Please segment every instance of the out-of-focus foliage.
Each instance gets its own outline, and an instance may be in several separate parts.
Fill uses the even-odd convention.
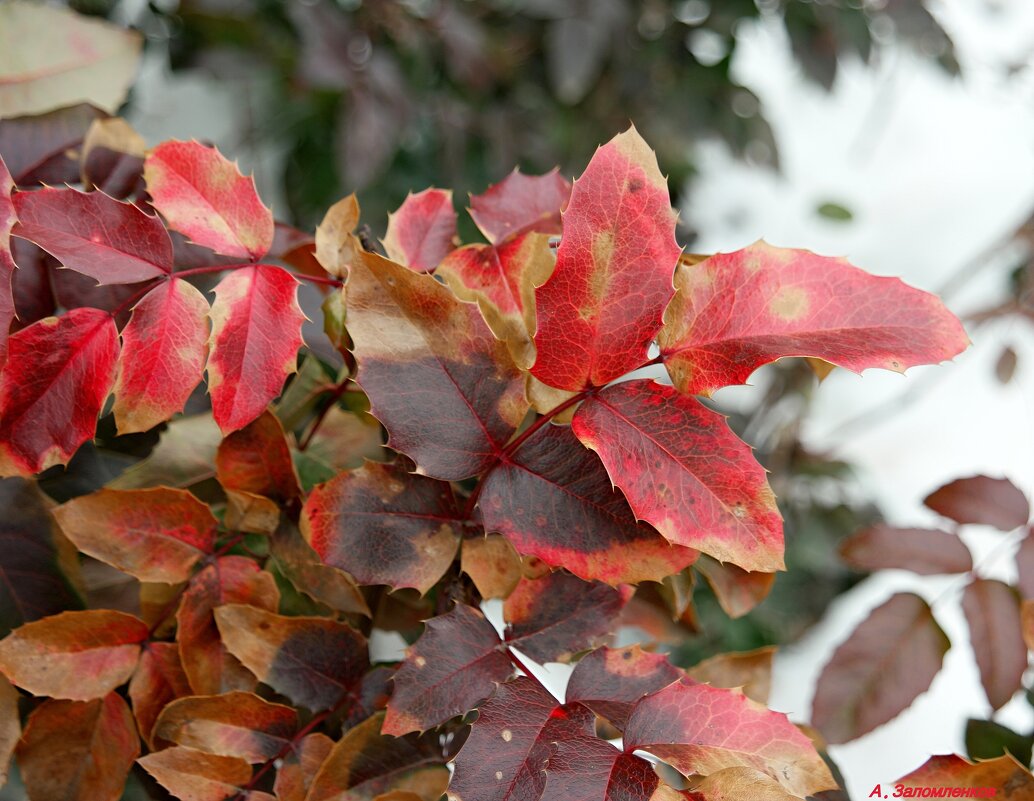
[[[776,164],[777,152],[756,95],[735,82],[730,70],[740,24],[760,17],[785,29],[801,67],[821,86],[832,86],[840,57],[875,58],[879,43],[897,36],[955,70],[951,42],[920,0],[468,0],[184,0],[150,3],[151,15],[137,20],[152,40],[168,40],[174,68],[201,67],[221,79],[249,84],[248,97],[260,97],[251,132],[288,152],[284,181],[295,222],[313,225],[332,202],[349,191],[361,191],[364,206],[375,218],[389,211],[413,186],[450,185],[462,196],[497,179],[515,164],[537,174],[559,165],[566,175],[588,160],[596,144],[633,121],[657,149],[661,165],[677,188],[692,172],[691,144],[702,135],[719,135],[752,160]],[[119,3],[80,0],[71,5],[94,14],[117,9]]]

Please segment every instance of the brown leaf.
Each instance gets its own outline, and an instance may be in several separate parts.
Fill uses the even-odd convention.
[[[739,618],[751,611],[767,597],[775,581],[776,573],[748,572],[732,564],[724,564],[702,554],[694,564],[695,569],[702,574],[710,586],[723,610],[732,618]]]
[[[835,652],[819,678],[812,707],[812,722],[831,744],[845,743],[863,735],[893,718],[909,706],[918,695],[927,690],[940,668],[950,642],[935,620],[929,607],[923,599],[910,593],[899,593],[871,612],[869,616]]]
[[[933,756],[917,769],[894,782],[895,788],[900,785],[906,788],[930,788],[947,786],[964,790],[972,788],[993,788],[997,791],[993,797],[1010,801],[1025,801],[1034,795],[1034,778],[1026,767],[1022,765],[1012,756],[1008,754],[998,758],[974,763],[955,755],[943,755]]]
[[[140,651],[140,645],[148,636],[147,625],[131,615],[109,610],[89,610],[76,612],[67,612],[30,623],[17,629],[0,642],[0,670],[16,685],[36,695],[83,701],[103,697],[127,681],[135,670]]]
[[[842,541],[839,549],[842,557],[850,566],[867,571],[886,569],[904,569],[920,575],[935,575],[967,572],[974,567],[969,550],[958,538],[947,532],[923,529],[901,529],[879,524],[859,531]]]
[[[18,706],[20,695],[5,677],[0,673],[0,789],[7,781],[10,761],[21,734],[21,729]]]
[[[282,763],[278,769],[274,785],[274,793],[278,801],[305,801],[306,795],[317,772],[334,746],[334,741],[326,735],[317,732],[306,736],[284,756]]]
[[[939,514],[961,524],[975,524],[988,525],[1008,532],[1026,523],[1030,515],[1029,503],[1023,493],[1008,479],[978,475],[956,480],[936,490],[924,499],[924,504]]]
[[[1021,687],[1023,674],[1027,667],[1027,653],[1022,641],[1022,629],[1020,617],[1020,600],[1016,591],[1002,582],[977,578],[964,589],[962,607],[969,627],[972,646],[984,688],[992,707],[996,710],[1004,706]]]
[[[222,801],[239,793],[244,785],[251,779],[252,771],[247,762],[240,758],[219,756],[184,747],[177,746],[146,755],[138,760],[139,764],[163,787],[173,795],[185,801]]]
[[[326,213],[321,223],[317,226],[315,234],[315,250],[316,258],[327,272],[339,278],[347,277],[349,267],[364,249],[359,239],[354,233],[360,218],[360,207],[354,193],[336,202]]]
[[[163,708],[173,700],[190,695],[191,690],[180,661],[179,650],[175,643],[154,642],[148,644],[144,649],[135,672],[130,682],[128,691],[140,734],[150,747],[154,747],[152,732],[154,724]]]
[[[745,652],[720,654],[703,661],[687,670],[687,674],[697,681],[721,688],[741,688],[746,696],[762,704],[767,704],[771,686],[772,661],[777,649],[771,646]]]
[[[52,799],[68,799],[76,801],[119,801],[127,776],[141,749],[132,715],[119,694],[111,693],[105,697],[86,702],[48,700],[34,710],[30,716],[16,753],[18,764],[29,798],[40,801]]]
[[[282,752],[291,740],[297,727],[297,713],[293,708],[268,702],[256,695],[245,692],[230,692],[221,695],[184,697],[172,702],[165,707],[154,724],[153,737],[156,742],[166,741],[220,756],[237,757],[252,763],[260,763],[273,758]]]
[[[463,541],[461,555],[461,570],[470,576],[483,599],[505,598],[514,590],[522,576],[522,567],[520,558],[507,539],[499,535],[471,537]]]

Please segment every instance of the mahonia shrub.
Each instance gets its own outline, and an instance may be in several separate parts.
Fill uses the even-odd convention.
[[[647,648],[607,646],[644,591],[679,618],[695,573],[704,577],[732,616],[761,601],[784,562],[782,522],[764,470],[704,397],[785,356],[807,356],[823,367],[903,369],[952,358],[968,344],[962,326],[933,296],[828,257],[764,244],[706,257],[682,254],[664,177],[651,150],[633,128],[600,147],[578,180],[514,173],[469,202],[484,241],[459,247],[451,193],[432,188],[406,198],[378,244],[361,226],[355,197],[337,203],[312,237],[276,223],[251,182],[216,150],[196,142],[167,141],[147,151],[120,120],[94,121],[75,164],[84,190],[18,179],[3,167],[0,196],[0,299],[6,356],[0,376],[0,475],[17,512],[7,531],[34,531],[52,563],[65,544],[140,581],[136,607],[53,610],[44,598],[57,584],[51,571],[14,585],[23,620],[0,644],[3,764],[13,750],[30,798],[117,799],[130,772],[181,799],[355,800],[652,799],[793,799],[833,789],[837,783],[807,734],[755,699],[769,653],[727,657],[687,672]],[[210,411],[171,420],[151,454],[97,491],[77,494],[53,509],[26,478],[69,460],[94,434],[108,403],[119,435],[149,431],[179,415],[206,373]],[[64,302],[62,314],[20,320],[13,246],[58,275],[72,270],[109,289],[102,304]],[[334,376],[311,351],[295,376],[304,320],[297,298],[302,280],[323,289],[324,335],[343,365]],[[379,632],[398,632],[411,644],[400,664],[371,661],[370,639]],[[563,699],[544,688],[529,662],[575,662]],[[502,598],[503,629],[490,624],[481,606]],[[217,276],[211,302],[195,283]]]
[[[933,614],[937,604],[959,595],[979,678],[992,712],[997,712],[1023,689],[1029,648],[1034,648],[1034,529],[1028,497],[1006,478],[973,475],[943,485],[924,498],[924,505],[946,520],[947,528],[903,528],[883,523],[864,528],[841,542],[840,553],[847,564],[860,571],[904,570],[920,576],[957,576],[949,588],[934,593],[932,603],[916,592],[898,592],[873,610],[836,650],[820,676],[813,701],[812,722],[831,744],[845,743],[861,737],[904,711],[934,680],[952,643]],[[1007,798],[1025,798],[1034,794],[1034,782],[1029,771],[1034,733],[1021,734],[995,721],[969,719],[965,734],[970,759],[982,760],[977,766],[959,757],[938,757],[915,774],[938,782],[917,787],[944,785],[1007,789]],[[1010,584],[986,575],[988,558],[979,562],[958,535],[960,527],[981,525],[1009,534],[989,556],[1006,547],[1012,547],[1016,581]]]

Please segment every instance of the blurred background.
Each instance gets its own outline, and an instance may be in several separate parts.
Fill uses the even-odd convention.
[[[519,165],[524,172],[580,172],[596,147],[633,122],[656,150],[680,215],[680,242],[696,253],[736,250],[762,237],[776,245],[808,248],[940,294],[966,324],[974,345],[952,365],[859,377],[837,369],[821,383],[804,363],[783,363],[758,371],[749,387],[723,389],[714,399],[768,467],[786,519],[788,573],[779,575],[771,596],[750,614],[732,621],[705,590],[694,593],[695,612],[669,646],[682,665],[725,651],[779,644],[770,705],[806,723],[818,672],[854,626],[895,591],[907,589],[925,596],[954,644],[933,687],[899,718],[851,744],[830,748],[854,799],[916,767],[931,753],[966,752],[966,720],[991,718],[958,606],[959,579],[886,572],[868,578],[849,571],[836,554],[839,540],[877,518],[908,527],[937,523],[920,500],[947,480],[979,473],[1008,477],[1029,495],[1034,487],[1034,4],[1027,0],[485,0],[79,0],[66,5],[142,31],[146,40],[141,72],[122,113],[149,142],[190,137],[214,143],[250,170],[279,218],[309,230],[335,200],[355,190],[375,235],[409,191],[433,185],[453,188],[458,204]],[[1014,581],[1013,553],[1022,532],[1006,535],[974,528],[963,532],[984,575]],[[1034,730],[1034,709],[1022,693],[993,718],[1023,734]],[[552,681],[563,682],[564,668],[546,666]]]

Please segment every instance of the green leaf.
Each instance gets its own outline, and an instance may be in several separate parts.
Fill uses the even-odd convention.
[[[1032,757],[1032,745],[1034,745],[1034,735],[1021,735],[1006,727],[992,721],[973,719],[969,719],[966,726],[965,739],[967,753],[972,760],[983,760],[997,758],[1009,752],[1024,765],[1029,765]]]

